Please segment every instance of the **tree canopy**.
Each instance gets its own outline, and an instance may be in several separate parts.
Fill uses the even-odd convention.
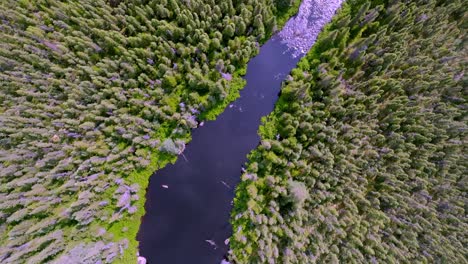
[[[464,39],[466,35],[466,6],[463,1],[384,1],[348,0],[322,34],[314,47],[299,63],[284,86],[274,112],[266,118],[260,130],[261,144],[250,154],[247,169],[237,190],[231,222],[233,227],[230,257],[234,263],[466,263],[468,254],[466,246],[468,225],[465,208],[467,184],[466,141],[467,134],[466,109],[466,80],[465,71],[467,51]]]
[[[199,119],[213,118],[236,96],[244,84],[240,76],[245,71],[246,61],[257,53],[258,42],[263,42],[271,32],[263,32],[263,24],[271,23],[272,16],[284,19],[290,6],[277,8],[276,1],[187,0],[74,0],[68,1],[46,0],[5,0],[0,3],[0,118],[0,263],[108,263],[116,260],[125,263],[136,263],[136,234],[143,209],[143,199],[149,176],[179,154],[190,137],[190,129],[196,127]]]

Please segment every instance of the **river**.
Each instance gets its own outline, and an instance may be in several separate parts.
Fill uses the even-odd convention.
[[[147,214],[143,217],[137,239],[140,243],[139,249],[140,255],[145,257],[150,264],[213,264],[220,263],[229,248],[224,242],[232,233],[229,221],[235,185],[240,181],[241,167],[247,160],[246,155],[258,145],[260,139],[257,133],[261,117],[268,115],[273,109],[279,93],[282,82],[304,54],[313,44],[320,30],[331,17],[342,1],[304,0],[297,15],[289,20],[281,32],[275,35],[261,47],[258,55],[249,61],[245,78],[247,82],[238,99],[230,105],[226,109],[216,120],[207,122],[202,126],[192,131],[192,139],[184,151],[185,158],[178,158],[177,162],[157,171],[150,179],[147,191],[145,209]]]

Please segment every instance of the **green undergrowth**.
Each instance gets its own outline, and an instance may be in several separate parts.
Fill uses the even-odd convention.
[[[151,159],[151,164],[143,170],[139,171],[135,171],[130,174],[127,179],[133,183],[137,183],[140,187],[137,194],[138,194],[140,198],[136,203],[137,208],[138,208],[136,213],[128,216],[124,219],[111,225],[108,231],[114,235],[114,238],[119,240],[126,238],[129,239],[129,248],[125,250],[122,258],[117,259],[114,263],[128,264],[129,263],[135,263],[135,259],[138,251],[138,242],[136,239],[137,234],[140,226],[141,220],[145,213],[145,200],[146,190],[148,186],[150,176],[156,171],[166,166],[167,164],[176,162],[176,157],[172,155],[158,151],[153,151]],[[130,239],[128,238],[136,238],[134,239]]]
[[[202,113],[199,117],[200,120],[215,120],[218,115],[222,113],[229,103],[230,103],[236,100],[240,95],[240,90],[245,86],[246,82],[240,75],[236,74],[235,74],[232,79],[228,93],[228,95],[225,100],[217,102],[216,104],[206,111]]]

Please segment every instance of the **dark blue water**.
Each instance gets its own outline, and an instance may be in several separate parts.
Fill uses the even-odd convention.
[[[240,92],[241,96],[214,121],[205,122],[205,125],[192,131],[192,140],[187,146],[184,152],[187,161],[180,156],[176,162],[158,171],[151,177],[146,196],[146,214],[143,218],[138,236],[140,255],[146,257],[149,264],[206,264],[220,263],[228,248],[223,241],[231,236],[229,221],[235,185],[240,181],[241,167],[247,160],[246,155],[258,145],[260,139],[257,133],[261,118],[271,112],[278,97],[282,81],[298,62],[299,58],[295,58],[289,53],[285,53],[287,47],[275,36],[260,48],[260,53],[249,62],[246,76],[247,86]],[[204,240],[213,240],[217,247],[211,245]],[[167,189],[161,185],[169,185]]]

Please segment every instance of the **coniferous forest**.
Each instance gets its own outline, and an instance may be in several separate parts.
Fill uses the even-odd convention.
[[[438,0],[404,1],[392,0],[386,1],[348,0],[319,38],[319,40],[286,81],[274,112],[265,119],[259,131],[262,138],[261,143],[250,155],[247,169],[237,190],[232,216],[233,232],[230,256],[237,263],[467,263],[468,256],[467,243],[468,222],[466,216],[467,167],[466,150],[467,125],[466,114],[466,45],[467,15],[464,1],[442,1]]]
[[[0,263],[136,263],[137,245],[136,236],[144,209],[145,190],[151,173],[176,160],[191,139],[190,132],[204,120],[214,120],[238,95],[244,84],[247,62],[258,53],[260,45],[270,38],[298,9],[300,0],[1,0],[0,5]],[[461,0],[347,0],[330,23],[325,27],[315,45],[285,80],[273,113],[263,119],[259,132],[262,142],[251,152],[236,192],[231,219],[233,234],[229,241],[231,263],[468,263],[467,174],[467,95],[466,62],[467,5]]]
[[[136,239],[140,218],[144,212],[144,192],[150,175],[180,154],[190,139],[190,129],[197,127],[198,120],[213,119],[231,101],[235,99],[244,83],[240,76],[244,74],[247,61],[256,54],[260,43],[267,39],[293,13],[298,1],[277,0],[245,1],[217,0],[109,0],[62,1],[50,0],[7,0],[0,3],[0,229],[0,263],[108,263],[115,260],[124,263],[136,263]]]

